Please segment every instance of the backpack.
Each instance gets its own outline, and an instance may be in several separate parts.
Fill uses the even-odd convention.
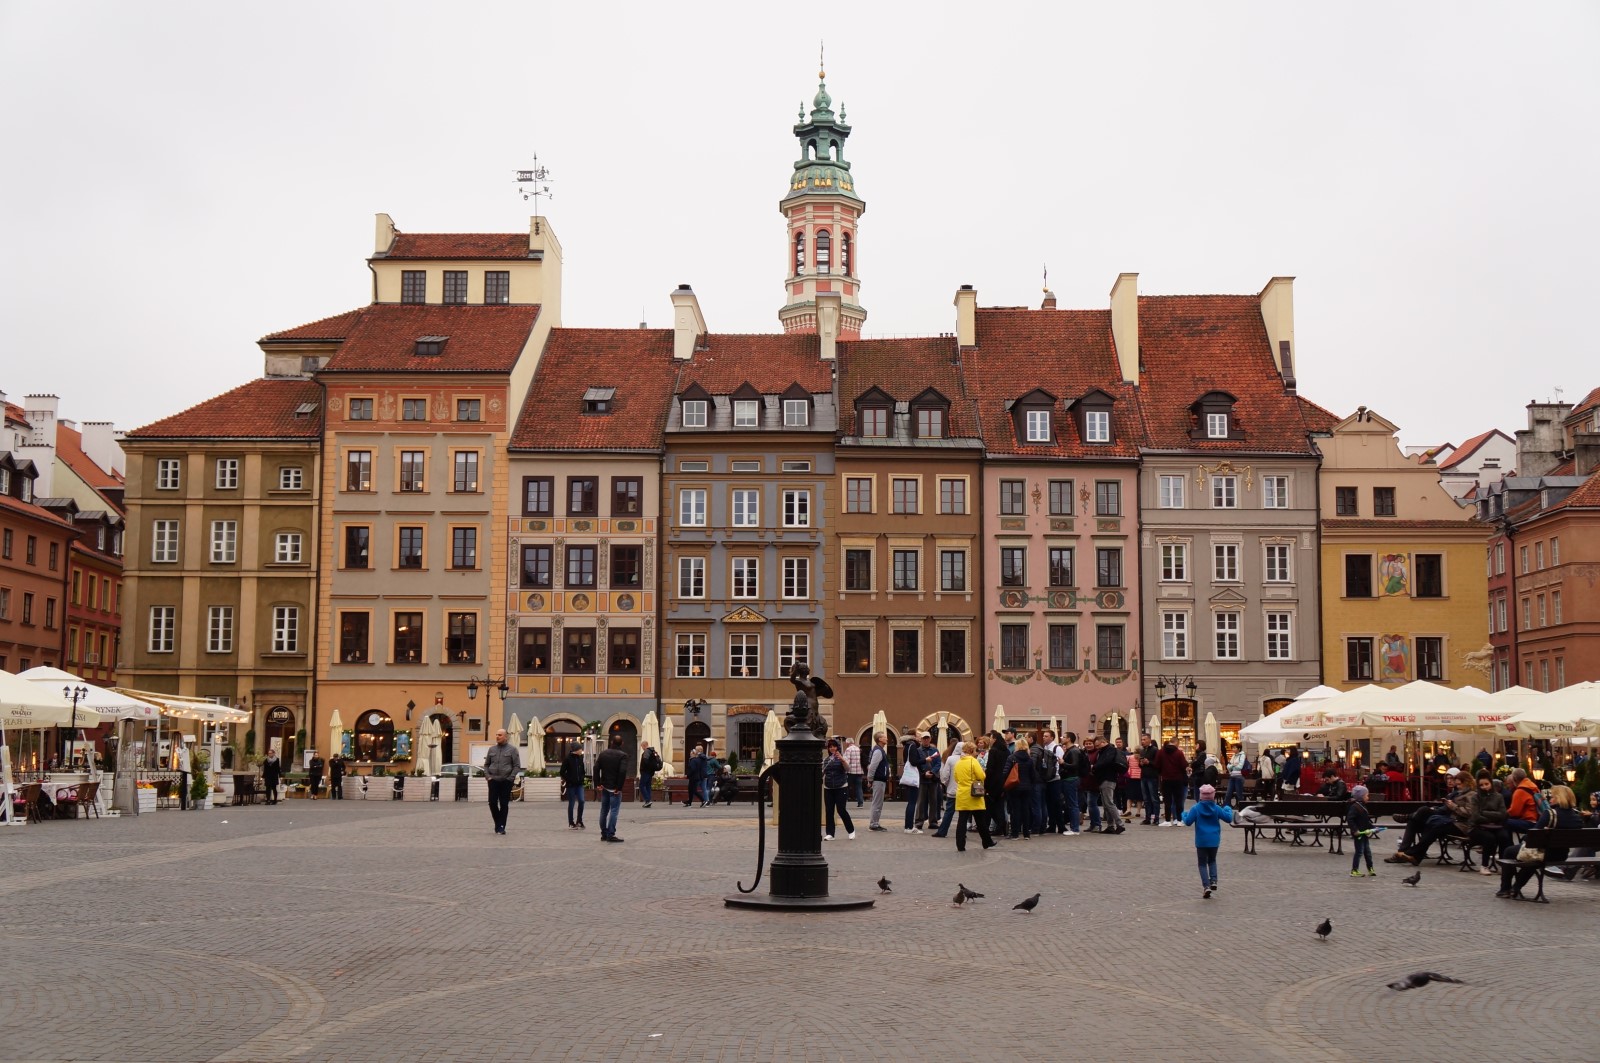
[[[1047,783],[1056,780],[1058,767],[1053,751],[1044,746],[1038,746],[1034,765],[1038,781]]]
[[[1553,822],[1553,813],[1546,790],[1538,789],[1534,795],[1534,799],[1536,810],[1536,828],[1541,829],[1549,828]]]
[[[1128,759],[1126,753],[1120,749],[1116,751],[1115,762],[1116,769],[1119,774],[1126,773],[1128,769]]]
[[[655,749],[651,749],[645,763],[645,769],[647,773],[653,774],[659,772],[663,766],[659,753]]]
[[[874,771],[872,777],[872,782],[887,782],[889,777],[889,752],[885,749],[875,751],[882,755],[880,755],[878,766]]]

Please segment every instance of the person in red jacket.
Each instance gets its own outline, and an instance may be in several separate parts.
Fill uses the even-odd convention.
[[[1528,778],[1525,770],[1519,767],[1512,770],[1510,777],[1512,788],[1507,811],[1505,826],[1511,832],[1519,834],[1536,826],[1538,813],[1535,798],[1538,789],[1536,784]]]
[[[1168,741],[1156,755],[1155,770],[1159,776],[1165,812],[1160,826],[1180,826],[1184,809],[1185,791],[1188,769],[1188,759],[1175,743]]]

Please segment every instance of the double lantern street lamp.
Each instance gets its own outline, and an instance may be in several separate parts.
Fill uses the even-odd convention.
[[[68,749],[64,758],[66,767],[70,770],[72,758],[75,750],[78,730],[76,725],[79,702],[89,695],[89,687],[82,685],[68,685],[63,687],[63,697],[70,700],[72,704],[72,714],[71,723],[68,734]]]
[[[476,677],[470,677],[466,688],[469,700],[475,700],[481,682],[486,690],[486,701],[492,702],[492,696],[494,692],[498,692],[502,707],[510,690],[505,676],[497,678],[486,675],[481,681]]]
[[[1154,688],[1158,697],[1157,720],[1157,730],[1164,734],[1165,726],[1163,706],[1167,699],[1166,692],[1170,688],[1172,692],[1172,699],[1178,699],[1182,690],[1191,702],[1195,699],[1198,687],[1192,676],[1179,677],[1175,674],[1170,676],[1159,675],[1155,676]],[[1156,741],[1163,740],[1162,735],[1158,735]],[[1176,731],[1176,720],[1173,727]]]

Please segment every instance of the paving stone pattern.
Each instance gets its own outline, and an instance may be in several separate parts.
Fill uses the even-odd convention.
[[[836,893],[874,894],[880,874],[895,884],[873,909],[826,916],[727,910],[721,900],[756,871],[754,808],[624,807],[617,846],[599,843],[595,801],[586,832],[569,831],[559,801],[513,805],[508,836],[495,837],[484,805],[345,800],[59,823],[0,830],[0,1060],[146,1061],[648,1060],[652,1061],[997,1060],[1427,1060],[1507,1052],[1539,1061],[1600,1059],[1600,1029],[1591,989],[1600,895],[1596,882],[1552,884],[1550,906],[1495,900],[1496,879],[1426,866],[1419,890],[1400,885],[1404,869],[1382,864],[1378,880],[1350,880],[1348,859],[1264,842],[1253,858],[1225,833],[1219,896],[1202,901],[1188,831],[1131,826],[1125,835],[1007,841],[990,853],[900,831],[900,806],[885,813],[890,833],[868,833],[826,844]],[[1470,983],[1395,994],[1384,984],[1419,968],[1454,975]],[[989,896],[958,909],[950,903],[958,881]],[[1035,891],[1044,897],[1032,916],[1010,907]],[[1311,931],[1326,916],[1335,930],[1325,945]]]

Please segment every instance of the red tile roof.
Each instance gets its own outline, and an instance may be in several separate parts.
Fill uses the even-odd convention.
[[[37,504],[24,502],[18,498],[7,495],[0,495],[0,508],[21,515],[31,518],[41,523],[69,530],[75,529],[75,524],[57,516]]]
[[[1576,508],[1600,508],[1600,469],[1588,477],[1581,485],[1565,498],[1551,506],[1545,512]]]
[[[334,342],[341,341],[347,337],[351,329],[360,318],[365,308],[359,308],[289,329],[269,334],[261,339],[260,343],[277,342],[300,342],[315,341]]]
[[[979,308],[976,317],[976,346],[963,352],[965,378],[978,404],[987,453],[1035,457],[1067,457],[1088,460],[1137,457],[1140,434],[1136,389],[1123,382],[1112,341],[1110,310],[1036,310],[1024,308]],[[1056,440],[1051,445],[1029,444],[1019,439],[1008,403],[1038,388],[1048,392],[1059,400],[1055,410]],[[1097,388],[1112,396],[1112,444],[1083,443],[1071,411],[1063,412],[1066,404]]]
[[[1567,417],[1568,422],[1590,410],[1600,406],[1600,387],[1596,387],[1583,399],[1573,407]]]
[[[814,334],[712,334],[703,335],[691,359],[680,361],[675,393],[680,393],[692,384],[697,384],[711,395],[729,395],[746,381],[762,394],[779,394],[795,382],[811,394],[827,394],[832,392],[832,371],[829,363],[820,358],[820,339]]]
[[[1498,436],[1510,443],[1510,437],[1498,429],[1491,429],[1470,438],[1452,453],[1450,457],[1440,466],[1441,470],[1447,470],[1457,467],[1493,437]]]
[[[549,336],[510,443],[511,450],[659,450],[678,366],[673,357],[674,336],[670,329],[554,329]],[[611,414],[583,414],[583,395],[591,387],[616,388]]]
[[[540,312],[539,305],[469,305],[375,304],[363,309],[340,347],[322,371],[487,372],[509,372],[519,359]],[[425,336],[447,336],[441,356],[418,356],[415,352],[415,340]]]
[[[27,426],[25,408],[8,402],[5,405],[5,419],[9,422],[14,422],[21,426]]]
[[[1286,454],[1313,454],[1308,433],[1329,430],[1337,420],[1313,403],[1287,394],[1271,353],[1257,295],[1139,296],[1140,398],[1147,447],[1159,450]],[[1224,390],[1237,398],[1232,413],[1244,439],[1218,440],[1190,438],[1196,420],[1189,407],[1202,395],[1213,390]]]
[[[392,259],[527,259],[529,255],[529,235],[525,233],[495,234],[419,234],[397,233],[388,254],[374,257]]]
[[[838,344],[839,415],[841,435],[850,436],[857,434],[855,400],[876,386],[898,401],[910,401],[931,387],[951,402],[944,437],[976,439],[979,435],[976,405],[968,395],[961,368],[959,347],[953,337],[851,340]]]
[[[124,487],[124,477],[117,473],[103,469],[82,450],[82,436],[79,430],[57,421],[56,454],[76,475],[92,488],[117,490]]]
[[[1326,530],[1338,530],[1400,529],[1405,530],[1489,530],[1489,526],[1472,517],[1458,520],[1439,519],[1332,518],[1324,518],[1321,523]]]
[[[269,378],[255,380],[167,418],[127,433],[131,439],[288,439],[317,440],[321,437],[323,419],[321,387],[313,380]],[[304,403],[316,404],[310,415],[296,416],[295,411]]]

